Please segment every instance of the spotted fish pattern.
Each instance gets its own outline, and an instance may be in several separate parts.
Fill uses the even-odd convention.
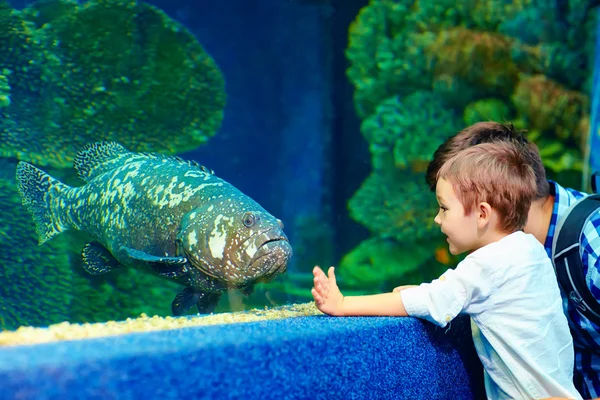
[[[107,273],[117,268],[130,267],[151,272],[184,285],[185,289],[176,296],[172,303],[173,315],[181,315],[195,304],[201,313],[212,312],[223,292],[231,288],[240,289],[247,294],[257,282],[268,281],[285,271],[293,253],[281,222],[253,200],[200,164],[177,157],[151,153],[133,153],[114,141],[89,144],[80,150],[75,159],[74,166],[79,177],[87,183],[81,187],[70,187],[29,163],[19,162],[16,174],[20,194],[35,223],[40,245],[60,233],[72,229],[87,232],[94,240],[84,246],[82,253],[84,270],[95,275]]]

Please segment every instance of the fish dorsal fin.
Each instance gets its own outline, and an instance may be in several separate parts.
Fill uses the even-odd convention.
[[[76,169],[78,177],[87,182],[105,172],[112,170],[116,166],[116,162],[120,160],[123,156],[131,154],[127,149],[115,142],[98,142],[89,144],[80,149],[77,154],[74,161],[74,168]]]
[[[149,158],[171,161],[185,164],[193,168],[197,168],[207,174],[214,175],[214,171],[199,163],[197,161],[184,159],[178,156],[169,155],[165,155],[158,153],[136,153],[139,155]]]

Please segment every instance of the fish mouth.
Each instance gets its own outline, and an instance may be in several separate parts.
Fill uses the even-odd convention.
[[[231,276],[218,274],[208,266],[209,260],[199,260],[195,257],[191,257],[184,251],[190,262],[197,270],[208,277],[225,282],[233,287],[236,287],[243,284],[262,282],[268,281],[278,274],[285,272],[288,263],[292,255],[292,249],[288,239],[281,229],[271,229],[255,235],[251,240],[257,247],[255,254],[244,266],[239,266],[242,276],[235,279]],[[208,249],[208,241],[206,247]]]
[[[271,231],[260,235],[255,242],[261,243],[256,252],[248,264],[246,270],[248,275],[257,276],[256,282],[268,282],[276,276],[286,271],[289,262],[293,253],[292,248],[287,237],[281,232],[275,232]]]

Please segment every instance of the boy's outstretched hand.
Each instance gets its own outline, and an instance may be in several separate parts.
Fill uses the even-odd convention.
[[[334,316],[408,316],[401,297],[398,293],[384,293],[372,295],[356,296],[352,296],[344,297],[340,291],[337,285],[333,266],[328,269],[328,276],[317,266],[313,269],[314,281],[314,286],[311,292],[314,298],[317,308],[324,313]],[[406,286],[397,288],[400,290],[407,288]]]
[[[315,300],[315,303],[318,309],[324,313],[331,315],[338,316],[343,315],[342,307],[344,298],[337,285],[334,271],[334,267],[330,267],[328,271],[328,276],[316,265],[313,270],[314,280],[314,286],[311,292]]]

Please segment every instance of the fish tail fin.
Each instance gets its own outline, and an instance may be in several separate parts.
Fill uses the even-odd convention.
[[[53,212],[52,199],[59,193],[69,187],[38,168],[28,163],[22,161],[18,163],[16,170],[16,177],[18,184],[18,189],[22,199],[22,203],[32,215],[38,236],[38,241],[40,245],[44,243],[56,235],[68,229],[66,225],[61,222],[61,218]]]

